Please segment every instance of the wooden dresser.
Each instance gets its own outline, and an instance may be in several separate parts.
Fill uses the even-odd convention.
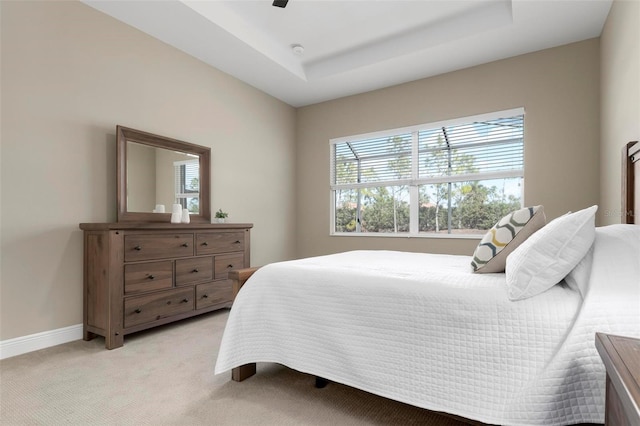
[[[84,339],[89,340],[98,335],[104,336],[106,348],[113,349],[123,345],[124,335],[218,309],[232,306],[232,281],[227,278],[230,271],[250,267],[250,230],[253,224],[185,224],[121,222],[117,223],[83,223],[79,226],[84,232]]]
[[[606,394],[605,425],[610,426],[627,425],[625,426],[640,425],[640,339],[617,336],[600,333],[596,333],[595,344],[606,369]]]

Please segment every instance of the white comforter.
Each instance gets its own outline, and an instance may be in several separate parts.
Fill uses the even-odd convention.
[[[357,251],[272,264],[259,269],[240,291],[229,316],[215,370],[217,374],[250,362],[273,362],[423,408],[451,413],[487,423],[510,425],[553,425],[604,421],[604,370],[594,346],[595,330],[640,337],[640,226],[617,225],[597,229],[596,241],[589,255],[564,282],[537,296],[517,302],[508,301],[504,274],[471,274],[470,257],[383,251]]]

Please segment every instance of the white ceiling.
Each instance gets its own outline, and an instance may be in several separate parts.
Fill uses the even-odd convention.
[[[136,28],[205,62],[293,106],[302,106],[394,85],[501,59],[600,36],[612,0],[291,0],[285,8],[272,7],[272,0],[182,0],[143,1],[137,0],[84,0],[86,4]],[[304,54],[293,53],[292,45],[304,46]]]

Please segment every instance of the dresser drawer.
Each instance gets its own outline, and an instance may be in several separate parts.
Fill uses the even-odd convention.
[[[240,269],[244,267],[244,254],[230,254],[228,255],[223,255],[215,256],[215,264],[214,273],[215,279],[226,279],[228,276],[228,272],[236,269]]]
[[[168,290],[150,294],[145,296],[140,296],[125,298],[124,303],[124,327],[126,328],[150,322],[175,315],[191,311],[194,309],[194,289],[190,288]]]
[[[172,288],[173,282],[173,261],[160,261],[158,262],[151,262],[125,265],[124,270],[124,291],[126,295],[156,290]]]
[[[194,238],[192,233],[181,233],[183,234],[170,233],[162,234],[152,234],[126,235],[124,239],[124,260],[127,262],[134,261],[162,259],[164,258],[194,256]]]
[[[196,309],[202,309],[211,306],[232,301],[232,280],[223,280],[204,284],[200,284],[196,286]]]
[[[201,232],[196,234],[196,247],[197,255],[212,254],[239,251],[244,251],[245,243],[244,232]]]
[[[198,282],[211,281],[213,278],[213,257],[209,256],[205,257],[202,257],[186,259],[180,259],[176,260],[176,286],[192,284]]]
[[[189,224],[172,224],[167,222],[135,222],[127,220],[116,223],[88,223],[80,225],[84,236],[83,311],[83,339],[90,340],[97,336],[103,336],[108,350],[122,346],[126,335],[230,306],[233,302],[232,283],[228,278],[228,271],[240,266],[249,267],[250,263],[251,224],[208,224],[200,218]],[[219,270],[216,278],[215,270],[217,257]]]

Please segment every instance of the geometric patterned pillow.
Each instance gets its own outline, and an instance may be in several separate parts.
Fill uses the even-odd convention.
[[[489,273],[504,272],[505,270],[507,256],[531,235],[546,224],[546,219],[543,206],[527,207],[510,213],[498,221],[484,236],[475,250],[471,264],[475,273]]]

